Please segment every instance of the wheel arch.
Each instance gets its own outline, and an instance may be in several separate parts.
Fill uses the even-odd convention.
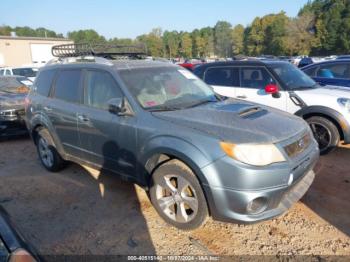
[[[350,128],[345,119],[340,113],[333,109],[327,107],[321,106],[310,106],[303,108],[302,108],[294,114],[300,117],[301,117],[305,120],[311,117],[316,116],[325,118],[332,122],[337,128],[340,136],[342,140],[345,138],[345,132],[350,129]]]

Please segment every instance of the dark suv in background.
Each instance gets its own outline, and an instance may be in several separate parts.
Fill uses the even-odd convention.
[[[49,171],[57,171],[64,167],[66,161],[72,161],[99,169],[106,169],[142,186],[149,191],[151,201],[162,218],[176,227],[187,230],[200,226],[209,214],[216,219],[228,221],[255,222],[271,218],[281,214],[306,193],[314,178],[313,168],[319,156],[318,147],[307,124],[301,119],[274,109],[248,102],[222,99],[215,94],[212,89],[189,71],[173,64],[142,60],[136,53],[115,52],[90,52],[78,45],[57,46],[53,51],[60,59],[41,69],[29,96],[26,111],[26,123],[37,148],[42,163]]]

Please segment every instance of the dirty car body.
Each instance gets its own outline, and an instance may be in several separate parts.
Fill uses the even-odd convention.
[[[0,77],[0,136],[10,136],[17,135],[26,134],[27,132],[24,121],[24,110],[25,98],[27,94],[32,83],[29,79],[21,76],[8,76],[4,77]]]
[[[63,159],[110,170],[128,180],[136,183],[147,189],[152,186],[152,175],[159,166],[172,159],[178,159],[187,165],[196,176],[204,193],[210,215],[215,219],[225,221],[256,222],[280,215],[301,198],[313,181],[314,175],[312,170],[319,156],[318,147],[308,126],[302,119],[274,109],[248,102],[232,99],[224,100],[216,96],[212,89],[191,73],[181,67],[166,63],[134,60],[103,63],[86,63],[56,64],[44,67],[39,73],[33,89],[28,96],[29,104],[26,110],[26,123],[35,142],[37,143],[38,131],[44,128],[50,132],[49,143],[55,147]],[[124,108],[117,110],[91,101],[85,96],[89,87],[90,72],[100,72],[111,78],[118,89],[117,98],[111,96],[113,105],[120,104]],[[250,164],[251,158],[246,161],[230,156],[230,148],[237,145],[258,150],[271,150],[278,155],[280,161],[261,164]],[[76,78],[77,99],[72,103],[55,97],[62,72],[80,72]],[[47,90],[41,94],[37,90],[44,89],[41,81],[44,77],[49,80],[45,84]]]

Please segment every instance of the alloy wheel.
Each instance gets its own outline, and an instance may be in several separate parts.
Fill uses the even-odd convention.
[[[53,166],[54,158],[52,151],[51,151],[47,142],[44,138],[40,137],[38,144],[39,154],[42,161],[47,167],[51,167]]]
[[[160,182],[156,186],[156,196],[158,204],[163,213],[171,219],[176,222],[181,223],[186,223],[194,219],[198,211],[198,199],[196,193],[194,189],[191,185],[189,181],[182,177],[177,175],[165,175]]]

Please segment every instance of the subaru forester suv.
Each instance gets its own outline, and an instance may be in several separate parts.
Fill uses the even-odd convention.
[[[189,71],[171,63],[147,61],[133,57],[119,60],[118,53],[98,53],[91,51],[91,56],[81,56],[76,45],[71,53],[61,52],[58,60],[42,68],[27,99],[26,122],[38,151],[41,162],[48,171],[58,171],[63,168],[66,160],[110,171],[145,188],[149,192],[150,200],[161,217],[170,224],[184,230],[189,230],[200,226],[209,214],[216,220],[250,223],[270,219],[283,213],[304,195],[310,186],[315,176],[312,170],[319,156],[318,146],[308,125],[302,119],[274,109],[248,102],[230,99],[223,100],[214,93],[212,89]]]

